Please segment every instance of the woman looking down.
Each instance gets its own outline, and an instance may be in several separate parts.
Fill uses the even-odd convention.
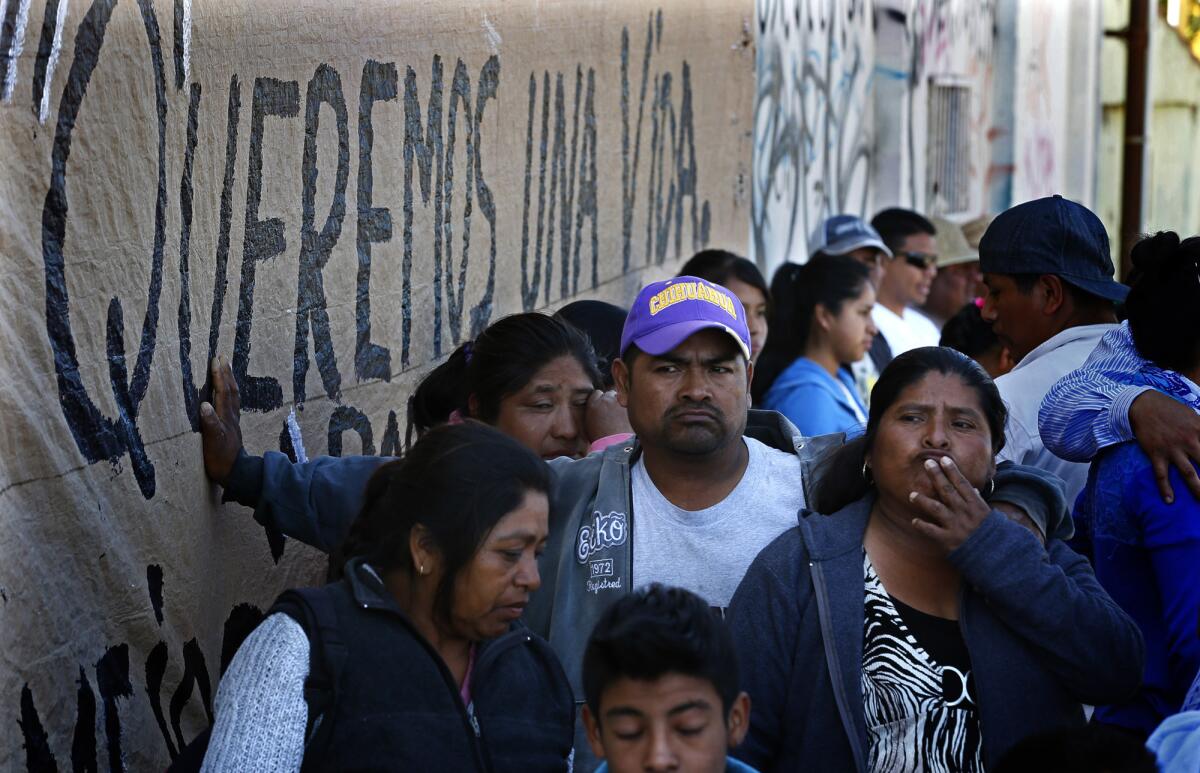
[[[221,683],[215,703],[216,719],[204,766],[206,770],[267,770],[330,769],[498,771],[566,770],[573,742],[574,702],[566,676],[549,646],[518,622],[531,595],[541,584],[536,560],[547,540],[549,468],[518,442],[480,423],[430,429],[403,458],[380,467],[368,483],[365,506],[347,541],[345,578],[328,586],[284,592],[261,625],[243,643]]]

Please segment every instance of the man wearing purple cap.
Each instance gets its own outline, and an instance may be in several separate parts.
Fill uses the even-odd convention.
[[[562,661],[578,697],[582,698],[582,658],[588,634],[611,601],[652,581],[682,587],[703,596],[714,608],[724,609],[756,553],[796,522],[797,511],[805,504],[811,465],[822,449],[841,442],[841,435],[807,439],[778,413],[749,410],[750,338],[742,305],[727,289],[695,277],[683,276],[645,286],[631,307],[623,332],[620,357],[612,366],[619,402],[626,407],[635,438],[578,461],[551,461],[556,474],[549,541],[541,564],[542,587],[532,598],[524,619],[534,631],[546,637]],[[576,770],[589,770],[593,766],[583,734],[576,740]]]

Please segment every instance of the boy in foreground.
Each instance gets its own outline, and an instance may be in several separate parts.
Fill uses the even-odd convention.
[[[583,661],[583,684],[586,701],[582,714],[593,753],[605,760],[596,773],[629,773],[647,771],[685,771],[689,773],[754,773],[753,769],[727,756],[729,750],[741,742],[749,725],[750,699],[739,687],[732,639],[726,627],[704,600],[689,591],[652,584],[616,601],[601,617],[589,638]]]

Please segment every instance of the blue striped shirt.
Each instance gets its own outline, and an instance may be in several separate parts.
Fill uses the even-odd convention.
[[[1162,369],[1142,357],[1137,350],[1127,321],[1105,335],[1082,367],[1069,374],[1053,386],[1041,403],[1039,414],[1039,430],[1044,446],[1057,456],[1070,461],[1088,462],[1103,448],[1134,439],[1128,416],[1129,409],[1135,399],[1149,389],[1158,390],[1200,411],[1200,396],[1188,380],[1175,372]]]

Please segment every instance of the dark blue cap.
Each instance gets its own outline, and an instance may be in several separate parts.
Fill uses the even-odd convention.
[[[979,245],[980,268],[983,273],[1055,275],[1086,292],[1116,302],[1124,301],[1129,291],[1128,287],[1115,281],[1107,234],[1099,218],[1091,211],[1079,203],[1055,195],[1019,204],[998,215],[989,226]]]

